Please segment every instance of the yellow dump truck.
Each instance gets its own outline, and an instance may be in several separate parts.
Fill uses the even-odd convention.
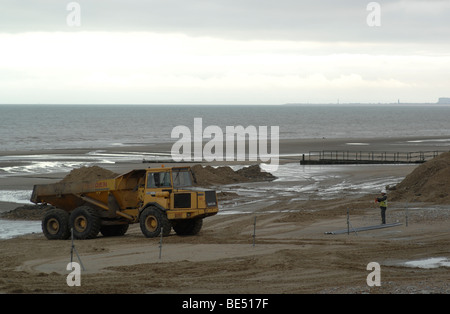
[[[53,184],[39,185],[34,186],[31,201],[37,204],[50,204],[56,207],[47,212],[42,221],[42,231],[48,239],[66,239],[70,237],[72,227],[74,236],[78,239],[88,239],[96,237],[100,231],[105,236],[111,236],[124,235],[128,229],[129,224],[138,223],[143,234],[147,237],[156,237],[162,232],[163,236],[168,236],[172,228],[178,235],[193,235],[198,233],[202,227],[203,218],[214,215],[218,212],[217,196],[215,191],[202,189],[192,186],[193,179],[190,167],[163,167],[134,170],[110,179],[100,180],[92,182],[61,182]]]

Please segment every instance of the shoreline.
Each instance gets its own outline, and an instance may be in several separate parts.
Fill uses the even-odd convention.
[[[310,150],[317,150],[318,148],[333,149],[336,147],[347,147],[351,148],[351,145],[344,146],[347,143],[367,143],[367,146],[373,146],[377,149],[385,150],[384,148],[396,143],[411,147],[421,147],[421,149],[432,149],[439,145],[428,144],[425,142],[432,142],[437,139],[436,143],[442,144],[441,140],[448,140],[449,144],[443,147],[450,147],[450,134],[448,135],[426,136],[412,136],[378,137],[354,137],[336,138],[332,137],[312,138],[287,138],[279,140],[280,154],[304,153]],[[58,154],[85,154],[94,151],[121,152],[125,151],[144,152],[170,153],[172,146],[176,141],[171,142],[138,143],[132,144],[110,145],[101,145],[93,147],[57,148],[22,150],[8,150],[0,151],[0,156],[14,156],[35,155]],[[204,140],[204,144],[209,141]],[[299,150],[300,146],[303,149]]]

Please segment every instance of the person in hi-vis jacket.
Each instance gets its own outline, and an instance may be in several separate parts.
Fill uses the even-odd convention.
[[[379,203],[381,214],[382,224],[386,224],[386,219],[385,214],[386,216],[387,202],[387,197],[386,190],[382,190],[381,193],[381,197],[376,198],[374,202]]]

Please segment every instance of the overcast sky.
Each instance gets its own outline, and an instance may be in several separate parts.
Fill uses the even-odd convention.
[[[381,9],[368,5],[372,1],[350,0],[320,0],[316,1],[288,0],[89,0],[73,1],[51,0],[0,0],[0,103],[102,104],[257,104],[362,102],[367,103],[390,102],[436,102],[438,97],[450,97],[450,0],[405,0],[377,1]],[[379,21],[380,25],[368,26]]]

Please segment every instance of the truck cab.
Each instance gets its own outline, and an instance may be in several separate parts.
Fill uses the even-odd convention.
[[[193,186],[193,179],[191,171],[189,167],[172,167],[170,168],[163,168],[147,169],[145,184],[140,190],[143,207],[153,205],[165,210],[169,219],[178,219],[193,218],[199,216],[207,216],[217,213],[218,210],[216,194],[214,190],[206,190],[197,188]]]
[[[166,168],[165,167],[153,169],[149,168],[146,173],[145,180],[145,184],[139,188],[139,196],[142,205],[139,211],[139,220],[141,227],[141,231],[148,237],[153,237],[161,233],[168,235],[172,227],[179,235],[197,234],[200,230],[203,222],[203,218],[214,215],[218,212],[218,206],[216,192],[213,190],[204,190],[193,186],[193,179],[191,171],[189,167],[176,167]]]

